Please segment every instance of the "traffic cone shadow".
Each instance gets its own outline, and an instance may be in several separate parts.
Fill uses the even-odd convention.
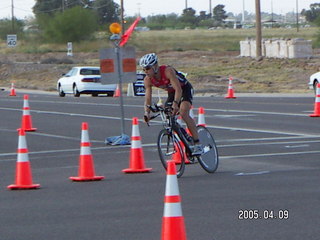
[[[83,121],[82,125],[81,140],[81,145],[79,163],[78,176],[74,177],[70,177],[69,179],[73,181],[98,181],[104,179],[104,176],[95,176],[95,174],[93,158],[91,151],[91,145],[89,137],[88,128],[88,123]]]
[[[186,240],[186,234],[184,218],[182,212],[181,203],[181,199],[180,195],[175,164],[173,161],[168,161],[165,193],[164,202],[164,209],[162,221],[162,225],[161,240]]]
[[[123,169],[122,172],[127,173],[146,173],[150,172],[153,168],[146,168],[145,166],[144,155],[141,142],[141,138],[139,128],[138,122],[138,118],[134,117],[132,120],[132,130],[131,143],[131,147],[129,159],[129,168]]]
[[[25,131],[36,131],[37,129],[38,128],[33,128],[32,124],[32,120],[30,112],[29,101],[29,97],[28,95],[24,95],[23,113],[22,117],[21,128],[22,129]]]
[[[32,180],[31,165],[29,161],[28,151],[26,137],[24,129],[20,129],[19,132],[19,137],[17,153],[16,172],[15,179],[15,183],[11,185],[10,184],[7,188],[11,190],[36,189],[40,187],[40,184],[33,184]]]

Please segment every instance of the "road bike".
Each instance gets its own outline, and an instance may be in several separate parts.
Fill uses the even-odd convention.
[[[163,129],[160,130],[157,141],[157,146],[160,159],[165,169],[167,169],[167,161],[176,161],[177,177],[181,177],[184,172],[186,162],[191,163],[195,163],[199,162],[203,169],[209,173],[213,173],[217,170],[219,162],[219,157],[217,148],[213,137],[207,128],[203,126],[197,126],[197,130],[200,142],[203,148],[203,153],[200,155],[192,155],[194,143],[192,138],[177,120],[177,115],[172,115],[172,106],[165,107],[155,104],[152,106],[148,106],[152,113],[158,113],[145,120],[148,124],[148,121],[160,116],[162,121]]]

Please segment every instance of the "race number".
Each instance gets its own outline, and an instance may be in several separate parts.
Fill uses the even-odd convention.
[[[7,46],[10,47],[15,47],[17,44],[17,35],[7,35]]]

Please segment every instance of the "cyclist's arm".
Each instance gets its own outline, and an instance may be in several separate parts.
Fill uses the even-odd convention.
[[[146,76],[144,79],[145,93],[145,99],[144,108],[146,113],[150,113],[150,109],[146,106],[150,106],[152,101],[152,86],[150,78]]]
[[[177,114],[177,113],[179,110],[179,105],[182,95],[182,89],[179,81],[177,77],[176,76],[176,71],[171,67],[167,67],[165,71],[166,77],[169,79],[171,84],[175,91],[175,94],[172,106],[173,108],[173,114]]]
[[[166,76],[170,81],[171,84],[175,91],[175,94],[174,101],[179,103],[181,99],[182,95],[182,89],[179,81],[177,77],[176,76],[176,71],[171,67],[167,67],[165,72]]]

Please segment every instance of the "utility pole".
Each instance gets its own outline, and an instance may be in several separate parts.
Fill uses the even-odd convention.
[[[256,57],[259,58],[262,56],[262,49],[261,44],[262,40],[261,33],[261,17],[260,4],[260,0],[255,0],[255,4],[256,18]]]
[[[212,0],[209,0],[209,10],[210,18],[212,18]]]
[[[296,18],[297,32],[299,32],[299,15],[298,4],[298,0],[296,0]]]
[[[11,6],[12,20],[12,33],[14,33],[14,5],[13,0],[11,0]]]
[[[244,24],[245,20],[245,0],[243,0],[243,4],[242,17],[242,24]]]
[[[122,29],[121,32],[123,36],[125,28],[124,25],[124,5],[123,0],[121,0],[120,3],[121,7],[120,5],[121,11],[120,15],[121,21],[121,25]]]
[[[188,0],[185,0],[185,9],[189,8],[188,7]]]

